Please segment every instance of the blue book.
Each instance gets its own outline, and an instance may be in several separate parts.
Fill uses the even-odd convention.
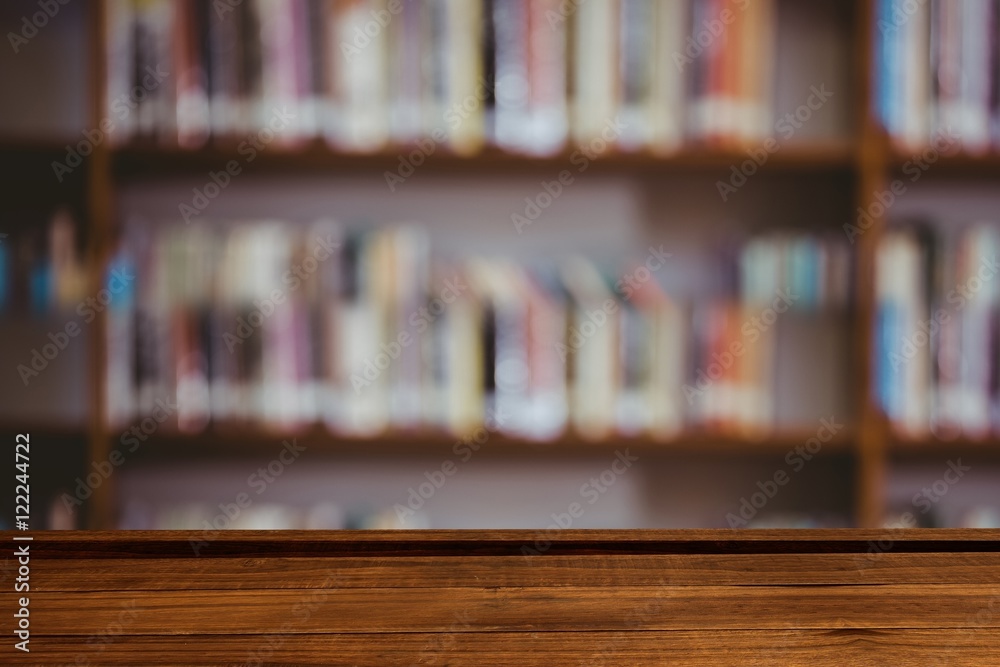
[[[41,315],[50,311],[53,301],[53,274],[51,263],[46,259],[31,268],[29,282],[29,308],[31,313]]]
[[[876,400],[878,404],[889,419],[897,419],[901,412],[899,404],[901,393],[899,385],[900,373],[892,366],[892,355],[898,351],[894,349],[894,342],[898,340],[899,324],[899,307],[891,301],[883,301],[877,306],[876,321],[876,338],[874,347],[875,363]]]

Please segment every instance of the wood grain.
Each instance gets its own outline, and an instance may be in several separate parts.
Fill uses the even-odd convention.
[[[116,622],[126,601],[131,612],[130,629],[137,634],[265,634],[275,628],[275,618],[295,618],[291,633],[420,632],[445,632],[456,623],[456,613],[462,614],[462,628],[471,631],[592,631],[730,629],[911,628],[966,627],[974,610],[988,608],[991,600],[1000,600],[1000,586],[918,585],[866,587],[746,587],[686,586],[534,588],[440,588],[425,580],[422,587],[315,590],[221,590],[142,592],[126,597],[120,592],[35,593],[32,597],[33,627],[42,634],[92,635]],[[1000,627],[999,612],[981,623],[984,627]],[[14,608],[14,593],[0,596],[3,608]],[[227,611],[240,609],[237,628]],[[63,620],[77,616],[71,628]],[[336,581],[336,569],[330,571],[331,581]]]
[[[1000,651],[1000,632],[972,633],[917,630],[868,631],[852,630],[795,630],[787,631],[638,632],[620,633],[566,632],[558,633],[459,633],[448,635],[416,633],[384,634],[263,635],[248,643],[244,636],[140,636],[87,647],[64,637],[48,639],[46,654],[56,664],[73,664],[80,656],[92,665],[339,665],[366,667],[398,667],[415,665],[463,665],[518,666],[585,665],[593,667],[642,666],[701,667],[803,665],[812,667],[917,666],[982,667],[995,664]]]
[[[1000,531],[696,531],[561,531],[546,535],[544,549],[536,533],[525,531],[226,532],[211,536],[196,532],[56,532],[36,534],[31,543],[31,654],[3,648],[1,664],[108,665],[843,665],[991,665],[1000,653]],[[2,609],[15,610],[17,594],[0,592]],[[5,612],[2,631],[12,636],[12,614]],[[191,545],[210,538],[197,555]],[[540,547],[534,555],[524,555],[523,546]]]
[[[751,586],[774,585],[818,586],[840,584],[939,584],[943,583],[1000,584],[996,554],[975,552],[958,557],[948,553],[914,554],[828,554],[820,561],[811,554],[774,554],[765,559],[753,554],[715,555],[624,555],[611,559],[600,556],[550,556],[539,562],[529,562],[522,556],[471,556],[462,559],[462,568],[455,568],[450,561],[434,557],[361,558],[345,557],[336,559],[337,583],[326,582],[331,560],[317,557],[223,558],[182,559],[146,558],[46,560],[34,564],[37,592],[115,590],[123,586],[136,591],[219,589],[343,588],[394,587],[410,586],[415,581],[432,581],[440,587],[481,587],[484,581],[507,587],[574,587],[582,584],[606,586],[705,585]],[[298,575],[291,581],[282,575],[293,567]]]

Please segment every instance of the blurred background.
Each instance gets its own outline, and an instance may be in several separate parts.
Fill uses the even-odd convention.
[[[3,99],[0,103],[0,366],[6,369],[0,412],[5,438],[31,435],[32,528],[317,528],[626,528],[804,526],[1000,526],[1000,292],[996,284],[1000,161],[1000,10],[996,3],[881,0],[235,0],[18,0],[1,6]],[[1,528],[13,525],[15,480],[6,480]]]

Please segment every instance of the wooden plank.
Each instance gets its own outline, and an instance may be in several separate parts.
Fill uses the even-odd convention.
[[[421,665],[553,665],[670,665],[674,667],[714,667],[760,665],[808,665],[812,667],[837,667],[861,665],[980,667],[995,664],[1000,651],[1000,632],[993,630],[977,632],[901,629],[897,630],[819,630],[596,633],[592,632],[457,633],[442,635],[421,633],[336,635],[332,634],[295,635],[269,634],[248,640],[245,635],[105,637],[95,639],[37,636],[30,655],[14,653],[5,664],[18,665],[36,664],[143,665],[355,665],[359,667],[387,667]]]
[[[530,557],[514,556],[453,558],[449,559],[422,556],[391,558],[209,558],[39,559],[32,564],[32,589],[37,592],[71,591],[245,589],[410,587],[432,582],[442,587],[482,587],[486,584],[503,587],[644,586],[656,585],[691,586],[718,585],[745,586],[774,585],[818,586],[822,585],[987,583],[1000,584],[1000,556],[994,553],[922,554],[888,554],[777,554],[764,558],[753,554],[715,555],[711,554],[677,555],[573,556]],[[331,572],[336,572],[336,580],[328,580]]]
[[[873,549],[895,553],[944,553],[991,552],[1000,554],[1000,530],[831,530],[677,530],[673,531],[641,530],[588,531],[584,530],[398,531],[282,531],[278,540],[269,531],[130,531],[125,534],[112,532],[58,531],[36,534],[33,549],[47,558],[192,557],[357,556],[490,556],[538,554],[539,559],[558,555],[587,554],[611,556],[630,554],[697,554],[866,553]],[[3,531],[0,539],[11,539],[14,531]]]
[[[425,581],[426,588],[384,588],[316,590],[211,590],[207,591],[36,593],[31,594],[32,629],[39,634],[92,635],[118,623],[126,634],[267,634],[289,620],[291,633],[412,632],[449,632],[461,617],[463,631],[579,631],[856,628],[927,628],[1000,627],[1000,612],[976,616],[980,610],[1000,610],[1000,585],[768,586],[749,587],[715,586],[578,587],[572,588],[441,588]],[[0,594],[0,608],[15,609],[15,594]]]
[[[880,665],[989,665],[1000,652],[1000,545],[999,531],[554,531],[545,547],[535,542],[538,534],[525,531],[396,531],[387,532],[221,532],[200,558],[190,547],[201,533],[37,533],[31,544],[31,624],[33,649],[29,659],[7,653],[3,664],[341,664],[364,665],[465,664]],[[0,593],[2,608],[16,609],[15,592]],[[528,542],[540,548],[538,555],[522,555]]]

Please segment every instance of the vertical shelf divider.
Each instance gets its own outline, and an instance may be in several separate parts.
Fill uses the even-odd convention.
[[[90,293],[95,294],[102,288],[103,278],[110,254],[113,189],[110,160],[110,148],[106,140],[96,145],[90,158],[87,187],[87,209],[90,227],[91,242],[89,263]],[[90,392],[89,461],[105,460],[109,452],[109,440],[106,403],[106,374],[107,334],[106,309],[97,313],[91,339],[90,376],[87,383]],[[94,97],[90,104],[92,117],[91,127],[98,127],[105,112],[105,16],[106,8],[104,0],[97,0],[89,5],[91,90]],[[113,529],[112,504],[114,480],[112,476],[95,489],[91,498],[86,519],[87,527],[93,529]]]
[[[875,321],[875,255],[883,224],[884,214],[872,217],[873,224],[856,237],[856,302],[857,312],[856,325],[857,381],[861,383],[858,392],[858,416],[857,527],[877,529],[883,520],[885,507],[886,446],[887,432],[885,421],[875,403],[872,389],[874,374],[872,333]],[[888,147],[885,135],[871,111],[874,92],[872,75],[875,59],[873,37],[875,26],[875,8],[873,0],[859,0],[857,22],[858,46],[856,90],[858,101],[857,125],[856,210],[869,211],[875,194],[885,188],[888,166]],[[857,225],[859,220],[855,217],[850,222]]]

